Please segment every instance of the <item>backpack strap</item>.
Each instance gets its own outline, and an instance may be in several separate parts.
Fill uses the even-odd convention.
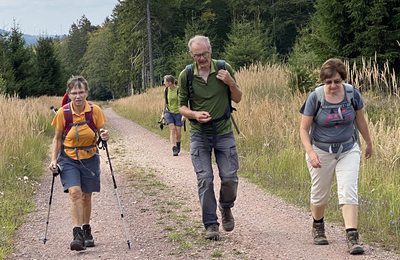
[[[352,137],[348,140],[342,143],[333,144],[329,144],[318,142],[312,139],[312,143],[320,147],[328,145],[330,154],[332,152],[332,148],[339,148],[336,154],[335,158],[338,158],[343,149],[343,145],[349,144],[359,140],[358,130],[356,122],[354,124],[354,133]],[[314,117],[314,121],[318,117],[322,110],[322,108],[326,108],[333,107],[338,108],[341,106],[333,105],[326,105],[324,90],[324,86],[325,85],[321,84],[315,88],[315,91],[317,99],[315,112]],[[351,84],[344,83],[345,93],[344,92],[348,104],[350,104],[355,113],[354,94],[354,88]],[[310,131],[311,137],[314,130],[315,124],[314,122]]]
[[[187,79],[186,86],[188,91],[189,109],[192,109],[193,95],[193,85],[192,87],[193,81],[193,64],[188,64],[185,69],[186,71],[186,75]]]
[[[64,117],[65,121],[65,125],[63,133],[63,138],[64,140],[70,130],[71,130],[72,126],[77,126],[81,125],[86,124],[97,134],[97,128],[93,120],[93,104],[90,102],[88,102],[91,108],[89,112],[85,112],[85,120],[84,122],[80,122],[74,123],[73,121],[73,117],[71,107],[71,103],[68,103],[63,106]]]
[[[168,108],[168,89],[166,86],[164,90],[165,105],[165,109],[167,112]]]

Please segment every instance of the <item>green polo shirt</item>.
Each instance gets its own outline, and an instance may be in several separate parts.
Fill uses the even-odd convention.
[[[199,74],[196,64],[193,64],[193,79],[192,84],[193,88],[192,99],[192,105],[191,110],[196,111],[208,111],[213,119],[221,118],[230,107],[229,92],[229,87],[216,78],[217,72],[217,60],[212,60],[210,73],[206,83]],[[191,131],[208,135],[223,135],[232,132],[232,124],[230,119],[226,119],[212,124],[203,124],[191,121]],[[186,69],[179,74],[178,84],[180,87],[179,96],[180,106],[185,106],[189,107],[188,100],[189,100],[188,95],[189,90],[187,84],[187,74]],[[234,72],[231,66],[227,63],[225,63],[226,68],[234,78]]]

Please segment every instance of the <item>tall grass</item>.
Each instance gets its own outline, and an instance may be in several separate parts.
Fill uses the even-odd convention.
[[[0,135],[2,139],[0,143],[0,237],[0,260],[12,251],[12,237],[17,227],[22,223],[27,212],[31,210],[33,206],[32,201],[32,196],[36,190],[39,178],[43,172],[43,161],[48,151],[49,139],[48,133],[49,125],[52,116],[49,107],[54,99],[44,97],[40,98],[28,99],[22,100],[16,97],[7,97],[0,94],[0,122],[2,122],[0,129]],[[57,103],[61,103],[58,97]]]
[[[304,153],[298,134],[300,116],[299,109],[306,98],[305,94],[291,92],[288,86],[288,69],[283,65],[254,65],[240,71],[236,75],[237,81],[243,93],[243,100],[238,104],[234,104],[238,111],[233,113],[242,133],[236,136],[240,158],[240,174],[260,186],[292,203],[308,208],[309,200],[310,178],[305,162]],[[381,95],[370,90],[379,88],[368,87],[363,90],[366,101],[367,118],[372,115],[369,126],[374,145],[374,156],[369,160],[363,159],[361,164],[359,190],[360,211],[359,218],[363,241],[378,243],[387,248],[400,250],[400,145],[398,141],[400,137],[400,104],[396,95]],[[163,96],[161,88],[155,88],[142,95],[130,97],[113,102],[111,105],[132,119],[156,131],[158,126],[156,123],[163,104]],[[335,183],[332,191],[331,200],[326,217],[329,221],[341,223],[342,219],[340,210],[338,206]],[[351,70],[350,81],[357,82],[361,74],[368,75],[388,72],[370,71],[368,66],[363,67],[361,73],[354,65]],[[372,77],[385,82],[386,76],[381,75]],[[395,90],[391,82],[382,83],[390,89]],[[187,132],[183,139],[188,139]],[[374,80],[369,84],[376,84]],[[382,91],[386,93],[395,93],[387,91]]]

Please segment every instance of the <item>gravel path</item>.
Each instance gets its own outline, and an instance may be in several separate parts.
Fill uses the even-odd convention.
[[[111,109],[107,108],[108,127],[112,132],[109,148],[117,186],[115,191],[105,151],[100,151],[102,164],[102,191],[93,195],[94,202],[92,218],[92,231],[95,238],[96,247],[79,252],[69,250],[69,244],[72,238],[72,229],[69,215],[67,194],[63,194],[59,178],[56,179],[46,244],[41,241],[44,236],[52,176],[48,174],[44,177],[36,198],[37,209],[29,214],[26,224],[19,229],[16,236],[16,250],[8,259],[209,259],[213,258],[228,259],[400,259],[398,255],[365,245],[366,253],[361,256],[350,256],[346,250],[343,228],[327,224],[327,234],[330,244],[326,246],[316,246],[312,244],[310,216],[308,212],[285,203],[281,200],[263,191],[243,178],[240,179],[238,198],[233,211],[236,221],[235,231],[228,233],[221,231],[221,241],[207,241],[202,238],[203,228],[200,222],[201,214],[197,195],[196,180],[188,151],[182,151],[179,157],[173,157],[168,142],[138,125],[115,114]],[[118,191],[121,200],[128,236],[131,242],[132,248],[128,248],[117,201],[114,192]],[[216,188],[220,184],[216,178]]]

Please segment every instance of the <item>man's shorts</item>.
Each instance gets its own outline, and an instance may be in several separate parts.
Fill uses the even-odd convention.
[[[182,115],[178,113],[173,113],[166,111],[164,115],[164,118],[167,124],[174,124],[176,126],[181,127],[183,125],[182,120]]]
[[[63,152],[61,152],[58,162],[60,166],[60,178],[65,192],[67,193],[69,188],[73,186],[79,186],[83,192],[87,193],[96,192],[100,192],[100,162],[99,157],[97,154],[92,157],[88,159],[78,160],[74,160],[70,158]]]

